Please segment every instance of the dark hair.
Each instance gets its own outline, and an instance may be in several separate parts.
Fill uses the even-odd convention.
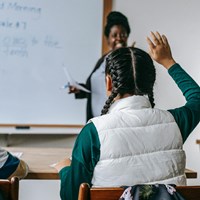
[[[109,13],[107,17],[107,23],[104,30],[104,34],[107,38],[109,37],[110,29],[115,25],[119,25],[123,26],[126,30],[127,34],[129,35],[131,30],[130,29],[130,28],[127,17],[121,13],[117,11],[113,11]]]
[[[130,47],[124,47],[113,51],[106,56],[106,74],[110,75],[112,80],[112,92],[105,104],[102,110],[102,115],[107,113],[110,106],[113,102],[114,98],[119,94],[121,98],[124,94],[139,95],[147,95],[153,108],[154,107],[154,103],[153,88],[156,76],[155,67],[151,58],[148,53],[138,48]]]

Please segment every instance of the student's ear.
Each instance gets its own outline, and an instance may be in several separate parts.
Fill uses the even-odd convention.
[[[112,80],[110,76],[111,75],[106,75],[106,92],[108,97],[111,93],[112,89]]]

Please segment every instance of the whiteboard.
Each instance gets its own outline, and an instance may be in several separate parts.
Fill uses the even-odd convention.
[[[101,56],[103,1],[84,0],[41,0],[37,1],[31,0],[8,0],[0,1],[0,123],[17,124],[84,124],[86,117],[86,100],[75,100],[73,93],[68,95],[68,91],[59,88],[68,82],[63,70],[63,66],[67,67],[74,79],[80,82],[84,82],[93,68],[97,60]]]

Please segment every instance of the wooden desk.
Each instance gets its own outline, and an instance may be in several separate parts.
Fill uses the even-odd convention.
[[[197,172],[194,171],[189,169],[185,169],[185,172],[186,176],[188,179],[193,178],[197,178]]]
[[[24,179],[59,179],[59,177],[58,173],[56,169],[50,166],[51,165],[56,163],[65,158],[69,158],[71,155],[72,149],[62,148],[29,148],[7,147],[8,148],[4,148],[10,152],[23,152],[22,156],[20,158],[23,160],[28,164],[29,168],[29,172],[26,178]]]
[[[10,147],[4,148],[10,152],[23,152],[21,159],[23,159],[29,166],[29,172],[26,178],[24,179],[59,179],[59,176],[57,170],[49,166],[51,165],[58,162],[63,159],[71,156],[72,149],[60,148],[28,148]],[[197,178],[197,172],[187,169],[185,170],[186,176],[188,178]]]

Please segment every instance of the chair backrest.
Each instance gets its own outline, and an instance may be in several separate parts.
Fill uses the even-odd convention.
[[[198,199],[200,200],[200,186],[177,186],[176,189],[186,200],[198,200]]]
[[[118,200],[122,194],[124,190],[125,189],[117,187],[109,188],[90,188],[90,186],[86,183],[82,183],[80,186],[78,200]],[[177,186],[176,189],[186,200],[200,200],[200,186]]]
[[[12,177],[11,180],[0,179],[0,193],[4,198],[6,200],[18,200],[19,194],[19,178],[17,177]],[[0,198],[1,200],[1,196]]]

